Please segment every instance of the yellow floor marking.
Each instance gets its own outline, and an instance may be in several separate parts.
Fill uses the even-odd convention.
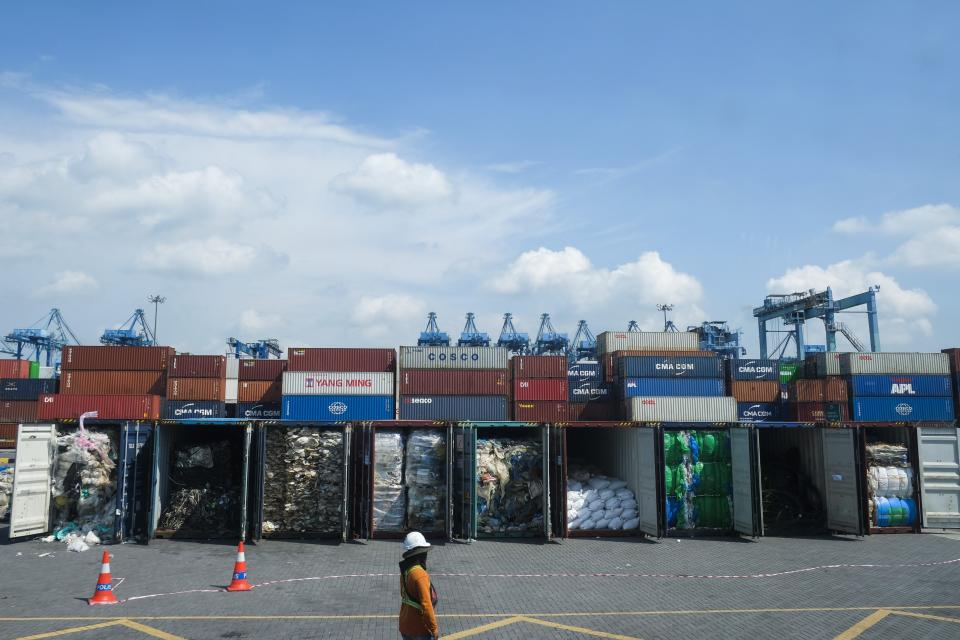
[[[605,638],[616,640],[639,640],[641,639],[630,636],[599,631],[576,626],[561,624],[524,616],[520,620],[529,623],[544,626],[555,629],[570,631],[594,637]]]
[[[514,624],[520,620],[521,616],[513,616],[490,623],[451,634],[441,636],[446,640],[459,640],[499,628]]]
[[[185,640],[184,638],[138,623],[128,619],[117,619],[97,624],[70,628],[56,631],[21,637],[17,640],[40,640],[80,633],[87,631],[117,626],[125,627],[162,640]]]
[[[960,618],[940,616],[934,616],[936,615],[918,613],[906,611],[892,610],[891,613],[895,615],[932,620],[960,624]]]
[[[119,621],[119,624],[132,629],[161,640],[186,640],[186,639],[134,621],[127,619]]]
[[[891,611],[886,609],[880,609],[861,620],[835,637],[834,640],[852,640],[858,637],[864,632],[872,627],[882,620],[891,615]]]

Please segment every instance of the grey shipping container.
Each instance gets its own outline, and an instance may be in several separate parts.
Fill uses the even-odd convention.
[[[240,360],[230,357],[232,358],[227,358],[226,363],[225,371],[227,379],[238,379],[239,375],[239,368]]]
[[[283,395],[394,395],[394,374],[373,372],[369,373],[335,372],[312,372],[288,371],[283,373],[282,388]]]
[[[814,362],[812,374],[816,377],[820,377],[841,375],[841,367],[840,363],[841,357],[848,354],[839,352],[831,352],[827,353],[820,353],[808,356],[806,362]]]
[[[626,404],[628,411],[628,418],[633,421],[644,422],[737,422],[737,401],[731,397],[680,397],[646,396],[630,398]]]
[[[429,396],[419,395],[417,396],[401,396],[399,400],[399,419],[404,420],[440,420],[463,421],[504,421],[508,419],[507,396]]]
[[[841,373],[845,375],[860,374],[938,374],[948,375],[950,371],[949,359],[946,353],[877,353],[865,352],[843,354],[840,359]]]
[[[508,365],[508,352],[505,348],[497,347],[400,347],[400,367],[404,369],[506,369]]]
[[[611,332],[601,332],[597,337],[597,349],[600,354],[623,350],[662,350],[695,351],[699,350],[699,339],[696,333],[690,332]]]

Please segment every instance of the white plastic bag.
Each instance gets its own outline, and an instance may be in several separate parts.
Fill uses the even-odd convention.
[[[624,521],[622,529],[626,530],[630,530],[635,529],[639,526],[639,518],[632,518],[634,519]]]

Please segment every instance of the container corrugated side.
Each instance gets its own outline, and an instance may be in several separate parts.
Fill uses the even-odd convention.
[[[271,381],[261,381],[257,380],[239,381],[236,401],[240,403],[254,402],[263,403],[280,403],[283,395],[281,381],[278,379]]]
[[[596,336],[598,353],[602,354],[614,352],[620,350],[660,350],[697,351],[699,347],[699,339],[696,333],[690,332],[602,332]]]
[[[680,377],[701,378],[722,378],[724,374],[722,360],[710,357],[670,357],[648,356],[631,356],[620,358],[618,364],[618,373],[620,378]]]
[[[258,381],[270,381],[281,378],[283,374],[287,369],[287,360],[246,359],[238,361],[238,378],[243,381],[245,380]]]
[[[317,372],[289,371],[283,374],[282,385],[282,395],[395,395],[394,373],[352,372],[348,373],[340,372]]]
[[[0,441],[5,445],[1,448],[14,448],[16,445],[16,441],[19,423],[15,422],[11,423],[0,423]]]
[[[579,403],[603,401],[608,402],[614,402],[618,399],[614,386],[606,383],[595,380],[589,380],[573,381],[568,379],[568,403]]]
[[[565,378],[567,374],[568,362],[566,356],[518,356],[513,357],[510,361],[511,372],[515,378]]]
[[[850,417],[848,404],[844,402],[801,402],[782,405],[782,412],[786,421],[809,422],[848,421]]]
[[[513,400],[518,401],[561,401],[565,403],[568,398],[568,385],[567,378],[557,378],[515,379],[513,383]]]
[[[749,381],[737,380],[730,383],[729,390],[730,394],[739,402],[764,403],[779,402],[781,395],[781,389],[778,381]]]
[[[282,402],[282,420],[337,422],[335,421],[393,420],[395,416],[393,396],[284,396]]]
[[[588,381],[588,380],[601,381],[603,376],[603,372],[602,365],[598,362],[585,362],[581,361],[568,366],[567,373],[568,380],[572,382],[575,380]]]
[[[282,402],[270,403],[250,402],[252,403],[238,403],[237,408],[236,417],[243,419],[270,420],[277,420],[281,419],[282,413]]]
[[[778,360],[760,359],[732,359],[726,361],[727,365],[728,376],[733,380],[740,381],[764,381],[779,382],[780,378],[780,368]]]
[[[606,382],[614,382],[617,376],[617,362],[620,358],[627,357],[649,356],[672,357],[687,357],[691,355],[702,357],[717,357],[716,352],[704,351],[696,351],[696,352],[672,350],[651,350],[647,351],[635,350],[620,350],[615,352],[603,354],[601,356],[602,373]]]
[[[789,402],[846,402],[849,397],[847,379],[835,376],[819,379],[806,379],[796,380],[787,386],[787,397]]]
[[[56,392],[56,381],[48,379],[30,379],[8,378],[6,379],[0,379],[0,400],[30,400],[35,401],[43,394],[50,394]]]
[[[845,375],[868,374],[937,374],[948,375],[950,371],[949,359],[947,354],[939,353],[849,353],[841,355],[840,362],[841,372]]]
[[[401,420],[440,420],[463,421],[508,421],[508,405],[506,396],[487,396],[417,395],[415,396],[401,396],[399,400],[399,415]]]
[[[87,346],[64,346],[61,355],[61,370],[99,370],[122,371],[166,371],[170,358],[175,354],[175,349],[168,347]]]
[[[161,419],[162,397],[157,395],[141,396],[107,395],[71,395],[57,394],[41,396],[37,414],[38,420],[76,419],[84,412],[97,411],[100,420],[132,419]]]
[[[949,397],[953,395],[951,375],[926,375],[900,374],[898,375],[855,375],[850,377],[850,391],[853,396],[914,396]]]
[[[226,417],[226,411],[224,402],[212,401],[181,401],[167,400],[164,403],[163,414],[163,419],[187,419],[220,418]]]
[[[948,356],[952,373],[956,374],[956,373],[960,372],[960,348],[948,348],[941,351]]]
[[[226,385],[226,380],[218,378],[169,378],[167,384],[167,398],[175,400],[212,400],[225,401]]]
[[[63,394],[96,395],[164,395],[167,381],[165,372],[159,371],[126,371],[68,370],[61,373],[59,392]]]
[[[781,405],[778,403],[762,402],[738,402],[737,406],[738,422],[756,423],[782,421],[781,412]]]
[[[731,397],[680,397],[648,396],[630,398],[628,402],[629,419],[633,421],[648,422],[737,422],[737,408],[735,399]]]
[[[210,355],[176,355],[170,358],[168,369],[168,375],[176,377],[226,378],[226,356]]]
[[[226,360],[225,373],[228,380],[232,379],[235,380],[239,377],[240,360],[233,357],[231,357]]]
[[[621,380],[621,386],[624,397],[657,396],[725,396],[725,385],[723,380],[719,378],[626,378]]]
[[[391,348],[308,348],[303,347],[288,349],[287,371],[365,372],[394,372],[396,367],[396,351]]]
[[[0,402],[0,422],[35,422],[38,418],[39,402],[36,400],[6,400]]]
[[[799,363],[795,362],[780,362],[780,383],[783,385],[788,384],[798,378],[802,369]]]
[[[590,402],[588,403],[568,403],[568,419],[571,421],[611,421],[616,420],[619,416],[619,404],[607,402]]]
[[[516,401],[512,403],[512,420],[524,422],[560,422],[569,420],[568,403],[564,401]]]
[[[497,347],[410,347],[400,346],[400,369],[507,369],[508,363],[508,352],[505,348]]]
[[[955,419],[954,405],[951,398],[939,397],[912,397],[908,398],[874,397],[858,397],[851,400],[852,416],[855,421],[878,422],[925,421],[950,422]]]
[[[811,374],[816,377],[832,376],[841,375],[842,373],[840,361],[844,353],[840,352],[828,352],[808,355],[805,362],[809,363],[813,363]]]
[[[505,395],[509,392],[508,381],[508,373],[503,370],[453,370],[433,369],[427,370],[401,369],[399,376],[399,394],[404,395]]]
[[[0,359],[0,378],[9,378],[28,379],[30,376],[30,361],[24,360]]]

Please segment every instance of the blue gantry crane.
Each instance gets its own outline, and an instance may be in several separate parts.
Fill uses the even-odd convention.
[[[450,346],[450,339],[448,334],[440,331],[436,321],[437,314],[432,311],[428,313],[428,320],[425,330],[421,332],[417,344],[420,346]]]
[[[46,366],[54,366],[54,354],[59,353],[63,347],[71,343],[80,344],[78,340],[61,314],[59,309],[53,308],[48,314],[27,328],[15,329],[3,338],[5,344],[2,351],[11,354],[17,359],[28,359],[41,362],[42,355]]]
[[[533,347],[533,352],[538,355],[545,355],[566,354],[569,343],[569,341],[566,333],[558,333],[553,327],[548,313],[543,313],[540,317],[541,320],[539,329]]]
[[[589,328],[586,320],[580,320],[573,338],[569,345],[567,353],[569,362],[574,362],[584,360],[595,360],[597,356],[596,343],[596,338]]]
[[[638,324],[635,320],[629,320],[627,328],[627,332],[640,332],[642,331]]]
[[[106,329],[100,338],[100,342],[105,345],[122,346],[154,346],[156,342],[154,334],[146,320],[143,309],[138,308],[118,329]]]
[[[687,331],[697,333],[701,351],[713,351],[723,358],[735,359],[747,354],[746,349],[740,345],[740,337],[743,333],[739,330],[731,330],[726,321],[706,321],[697,326],[688,326]]]
[[[837,333],[842,334],[856,351],[867,351],[866,346],[845,323],[837,321],[837,315],[857,307],[866,307],[869,336],[869,350],[875,352],[880,350],[876,297],[880,286],[872,286],[867,291],[844,298],[835,301],[830,286],[824,291],[811,290],[789,294],[774,294],[766,297],[763,306],[754,309],[753,314],[758,320],[761,358],[774,357],[783,359],[792,341],[796,348],[796,359],[802,359],[808,351],[804,341],[804,324],[809,319],[817,318],[823,320],[826,336],[826,351],[837,351]],[[773,351],[768,350],[768,333],[785,334]],[[769,321],[779,321],[783,328],[771,330],[766,326]]]
[[[522,355],[528,353],[530,348],[530,344],[529,334],[517,332],[514,327],[512,320],[512,314],[508,312],[504,314],[504,323],[499,337],[497,342],[497,346],[506,348],[511,352],[515,354]]]
[[[254,342],[245,342],[233,337],[229,337],[226,342],[229,348],[233,349],[235,358],[271,359],[271,357],[278,358],[282,358],[282,352],[278,340],[274,338],[266,339],[261,339]]]
[[[486,333],[479,332],[475,324],[475,314],[469,311],[466,315],[466,322],[463,330],[457,342],[457,346],[485,347],[490,346],[490,336]]]

